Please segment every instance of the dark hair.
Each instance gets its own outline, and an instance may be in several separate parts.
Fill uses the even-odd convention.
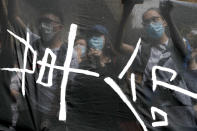
[[[143,21],[144,19],[145,12],[146,13],[149,11],[154,11],[158,13],[161,17],[163,20],[163,17],[159,8],[157,8],[153,7],[148,9],[143,13],[142,18]]]
[[[88,37],[88,41],[92,36],[100,36],[104,35],[105,39],[105,44],[102,50],[104,55],[108,57],[111,57],[115,54],[114,51],[112,44],[111,37],[109,34],[109,32],[106,27],[105,27],[102,25],[97,25],[93,26],[90,30],[90,33]],[[89,46],[87,46],[88,48],[89,50]]]
[[[144,21],[144,17],[145,13],[147,13],[149,11],[155,11],[156,12],[161,16],[162,20],[166,21],[165,20],[163,16],[162,17],[161,10],[158,8],[153,7],[148,9],[147,9],[142,16],[142,20]],[[167,36],[170,36],[170,34],[168,26],[165,27],[165,32]],[[145,39],[147,39],[146,36]],[[149,41],[150,41],[150,40],[149,39]]]
[[[64,20],[62,12],[59,10],[51,8],[45,8],[47,9],[42,9],[41,12],[40,18],[41,17],[47,14],[52,14],[60,19],[60,23],[63,24],[64,22]]]

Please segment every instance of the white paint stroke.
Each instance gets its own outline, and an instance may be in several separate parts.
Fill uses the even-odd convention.
[[[66,100],[65,102],[66,96],[66,89],[68,78],[70,65],[72,57],[73,52],[74,42],[76,37],[77,29],[77,25],[75,24],[71,24],[70,29],[70,30],[68,38],[68,46],[66,58],[64,65],[64,72],[61,85],[61,94],[60,107],[59,120],[65,121],[66,119]]]
[[[70,64],[71,62],[73,49],[75,37],[76,37],[77,25],[73,24],[71,24],[68,41],[68,47],[67,56],[65,61],[64,66],[55,66],[54,64],[56,56],[48,49],[45,50],[45,56],[42,61],[37,61],[37,53],[30,44],[30,34],[28,28],[27,31],[27,35],[26,37],[27,41],[20,37],[15,34],[9,30],[7,30],[8,32],[22,43],[25,45],[23,69],[15,68],[1,68],[0,70],[3,70],[15,72],[21,72],[22,74],[22,92],[24,96],[25,94],[25,73],[29,73],[31,74],[35,72],[36,64],[37,63],[41,65],[42,67],[40,74],[39,72],[39,77],[37,81],[37,83],[40,83],[45,86],[50,86],[52,85],[52,81],[53,69],[58,69],[64,71],[64,73],[61,85],[60,111],[59,118],[61,120],[66,120],[66,104],[65,100],[66,92],[66,87],[68,79],[68,76],[69,72],[79,73],[92,76],[99,77],[99,74],[95,72],[89,71],[88,70],[76,69],[70,68]],[[33,69],[31,70],[26,69],[27,57],[27,55],[29,48],[31,52],[32,50],[33,56]],[[41,81],[41,77],[42,79],[45,69],[45,67],[49,67],[50,68],[49,77],[48,79],[49,83],[42,83]],[[52,56],[52,60],[51,64],[48,64],[46,60],[48,55],[46,54],[50,54]]]
[[[130,78],[131,84],[131,88],[133,100],[135,103],[137,99],[136,92],[135,78],[135,74],[133,73],[131,73],[131,80]]]
[[[128,62],[122,71],[119,75],[118,78],[121,79],[122,79],[125,74],[128,70],[132,64],[137,55],[141,42],[141,38],[140,37],[138,41],[135,49]]]
[[[164,118],[164,120],[162,121],[153,122],[152,125],[154,127],[167,126],[168,126],[168,122],[167,113],[155,107],[151,107],[151,113],[154,121],[155,119],[156,121],[156,115],[155,114],[156,112],[163,116]]]
[[[13,33],[12,31],[8,30],[7,29],[8,33],[9,33],[17,39],[23,44],[25,45],[25,48],[23,61],[24,61],[23,65],[23,69],[11,68],[3,68],[0,70],[14,71],[23,73],[22,74],[22,93],[24,97],[25,95],[25,73],[29,73],[31,74],[35,72],[36,63],[37,57],[37,53],[32,47],[30,44],[30,36],[29,29],[27,29],[26,40],[25,40],[22,38]],[[32,70],[30,70],[26,69],[27,63],[27,54],[29,49],[33,54],[33,61],[32,66],[33,64],[32,68],[33,66]]]
[[[100,76],[99,73],[93,72],[88,70],[78,69],[73,68],[69,68],[69,72],[77,73],[81,74],[88,75],[96,77],[99,77]],[[48,67],[54,67],[54,69],[56,69],[64,71],[64,67],[62,66],[55,66],[57,65],[51,66],[51,64],[46,63],[45,66]],[[43,63],[40,61],[36,62],[40,65]]]
[[[69,71],[74,73],[78,73],[88,75],[98,77],[100,76],[98,73],[86,70],[80,69],[69,68]]]
[[[114,80],[109,77],[108,77],[103,80],[116,92],[123,101],[125,103],[135,116],[138,121],[141,125],[144,131],[148,131],[146,126],[140,117],[137,112],[132,105],[128,99],[124,94],[120,88],[115,82]]]
[[[14,68],[1,68],[1,70],[13,72],[22,72],[23,70],[24,69]]]
[[[41,66],[41,67],[38,78],[36,82],[37,83],[38,83],[46,87],[51,87],[53,82],[52,83],[53,79],[53,73],[54,67],[56,60],[56,55],[50,50],[52,49],[46,48],[44,56],[42,60],[43,61],[38,61]],[[50,68],[48,78],[48,83],[46,83],[42,82],[42,81],[44,74],[46,66],[47,61],[48,59],[48,55],[50,55],[52,59],[51,58],[51,63],[49,67]]]
[[[188,96],[193,97],[191,98],[197,99],[197,94],[187,90],[181,88],[177,86],[172,85],[165,82],[159,81],[157,80],[156,75],[156,70],[159,70],[167,72],[172,73],[172,78],[171,76],[170,81],[174,80],[175,79],[177,74],[176,71],[173,70],[169,68],[158,66],[154,66],[152,69],[152,74],[153,88],[152,86],[153,90],[154,91],[155,91],[158,85],[159,85],[166,88],[176,91]]]

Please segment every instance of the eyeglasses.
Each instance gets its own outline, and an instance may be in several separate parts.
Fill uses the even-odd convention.
[[[146,26],[153,22],[154,23],[159,22],[161,19],[161,17],[155,17],[157,16],[153,17],[149,19],[144,19],[142,23],[142,25]]]

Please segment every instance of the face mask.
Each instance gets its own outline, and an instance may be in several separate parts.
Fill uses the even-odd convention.
[[[101,37],[94,37],[96,36],[92,37],[89,41],[88,44],[90,47],[91,48],[98,50],[102,50],[104,45],[104,39]]]
[[[164,32],[164,28],[161,22],[156,22],[158,23],[150,23],[148,26],[147,24],[146,31],[149,37],[154,38],[152,39],[157,39],[161,38]]]
[[[45,44],[46,43],[50,43],[50,42],[54,37],[56,33],[55,31],[54,33],[53,25],[49,23],[41,23],[40,31],[41,37]]]
[[[82,45],[78,45],[78,49],[79,47],[81,51],[81,56],[84,57],[86,52],[86,46]]]

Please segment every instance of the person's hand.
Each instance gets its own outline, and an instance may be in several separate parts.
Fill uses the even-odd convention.
[[[92,55],[96,56],[100,56],[102,53],[102,51],[91,48],[90,49],[88,55],[91,56]]]
[[[169,17],[171,12],[173,9],[173,5],[171,1],[169,0],[162,0],[161,2],[160,0],[160,5],[159,6],[161,7],[159,7],[162,15],[164,18]]]
[[[9,90],[11,91],[11,94],[16,100],[17,98],[20,94],[17,90],[13,89]]]
[[[78,44],[75,48],[75,50],[76,50],[78,55],[81,56],[81,48],[79,48]]]
[[[75,49],[77,52],[77,59],[79,63],[82,61],[81,56],[82,52],[81,54],[81,48],[78,47],[80,46],[76,46]]]

